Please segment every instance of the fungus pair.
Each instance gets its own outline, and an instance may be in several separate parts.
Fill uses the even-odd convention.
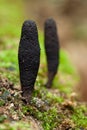
[[[23,91],[22,96],[27,100],[25,101],[29,101],[31,99],[33,90],[34,90],[34,86],[36,79],[39,67],[40,61],[40,48],[38,38],[38,33],[36,25],[34,21],[25,21],[22,27],[22,31],[21,36],[19,47],[18,56],[19,66],[20,78],[22,93]],[[57,30],[55,21],[53,19],[49,19],[45,21],[44,34],[45,39],[44,41],[46,54],[47,58],[48,76],[48,80],[46,86],[48,88],[50,88],[52,84],[53,79],[56,73],[57,73],[57,69],[59,64],[59,42],[57,34]]]

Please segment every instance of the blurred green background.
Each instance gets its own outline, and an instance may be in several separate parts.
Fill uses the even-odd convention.
[[[87,5],[87,1],[85,0],[83,1],[79,0],[75,1],[77,0],[43,0],[45,1],[37,0],[36,1],[30,0],[18,0],[20,1],[14,0],[0,0],[0,36],[8,37],[8,36],[12,37],[16,37],[20,35],[20,31],[22,23],[25,19],[31,19],[35,20],[37,24],[39,29],[43,29],[43,24],[46,18],[51,17],[52,17],[55,19],[56,19],[57,24],[59,27],[59,32],[61,39],[62,43],[64,41],[70,40],[70,38],[82,39],[87,40],[87,19],[87,11],[86,7]]]

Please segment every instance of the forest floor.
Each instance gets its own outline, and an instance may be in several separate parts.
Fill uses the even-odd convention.
[[[20,85],[19,80],[19,76],[17,58],[17,52],[18,48],[17,44],[19,40],[11,38],[13,39],[10,41],[9,40],[4,38],[0,53],[0,58],[1,62],[0,67],[0,97],[0,130],[20,130],[18,129],[25,130],[35,130],[33,129],[42,130],[82,130],[80,129],[86,130],[87,128],[87,105],[79,100],[79,96],[76,92],[75,87],[76,87],[78,82],[79,82],[79,77],[73,64],[70,62],[69,57],[67,52],[63,50],[60,51],[60,64],[59,68],[58,73],[55,78],[51,89],[49,89],[45,88],[44,84],[46,83],[47,77],[47,73],[46,60],[43,41],[43,36],[40,31],[39,36],[40,43],[41,49],[41,62],[39,71],[35,86],[35,88],[31,102],[27,105],[22,101]],[[4,49],[8,47],[8,50]]]

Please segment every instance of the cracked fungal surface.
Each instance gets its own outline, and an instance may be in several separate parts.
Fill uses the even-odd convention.
[[[22,91],[23,92],[22,95],[25,99],[29,101],[31,99],[32,93],[34,89],[34,86],[36,79],[39,67],[40,59],[40,50],[38,38],[38,34],[36,25],[34,21],[25,21],[22,27],[21,39],[20,40],[18,54],[19,65],[20,79]]]
[[[52,82],[54,78],[55,74],[56,75],[59,64],[59,50],[60,48],[59,43],[59,39],[57,33],[57,29],[55,21],[52,19],[48,19],[45,21],[44,34],[45,39],[44,41],[46,54],[47,60],[48,74],[48,80],[46,86],[48,88],[50,88],[52,84]]]

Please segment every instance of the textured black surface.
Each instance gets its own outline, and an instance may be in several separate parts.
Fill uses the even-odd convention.
[[[48,81],[46,85],[48,88],[51,87],[52,82],[54,77],[57,72],[57,70],[59,63],[59,47],[60,49],[59,44],[59,40],[57,34],[57,29],[55,21],[52,19],[47,19],[45,23],[44,31],[45,41],[44,40],[45,44],[45,48],[47,59],[48,73]]]
[[[32,93],[34,89],[34,85],[36,80],[37,75],[40,61],[40,49],[38,39],[38,34],[36,25],[34,21],[25,21],[22,27],[22,31],[21,36],[19,47],[18,55],[19,67],[20,77],[21,87],[23,92],[23,96],[26,98],[30,98]]]

